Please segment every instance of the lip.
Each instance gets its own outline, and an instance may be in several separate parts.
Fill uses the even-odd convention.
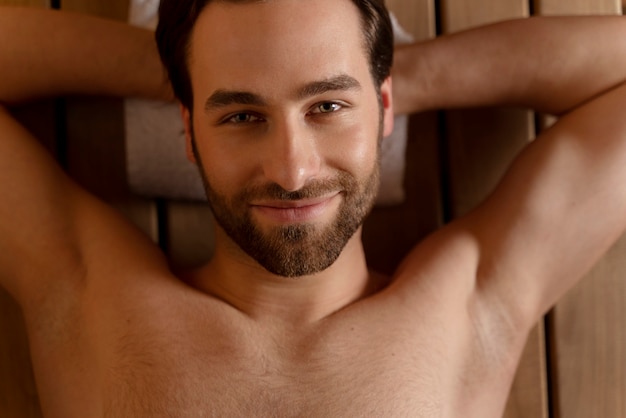
[[[282,200],[276,201],[271,200],[254,202],[251,204],[251,208],[260,215],[276,223],[296,223],[311,222],[322,217],[328,208],[341,193],[338,192],[333,194],[311,199],[306,199],[291,201]]]

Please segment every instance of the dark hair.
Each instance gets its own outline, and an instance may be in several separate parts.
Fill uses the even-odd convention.
[[[159,23],[155,34],[159,52],[162,61],[166,69],[175,94],[184,106],[192,110],[193,94],[188,66],[191,33],[199,16],[206,6],[213,1],[225,1],[235,3],[245,3],[259,0],[161,0],[159,10]],[[376,86],[378,90],[385,79],[389,76],[393,58],[393,32],[388,12],[383,0],[352,0],[361,13],[366,50],[370,58],[370,70]]]

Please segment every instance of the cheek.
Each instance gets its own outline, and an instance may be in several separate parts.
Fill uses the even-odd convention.
[[[200,132],[196,132],[196,144],[202,165],[201,169],[203,170],[205,178],[213,189],[217,192],[226,196],[231,195],[244,186],[246,181],[250,176],[250,156],[245,153],[242,149],[229,145],[229,141],[222,141],[221,139],[204,135]]]
[[[353,173],[358,176],[365,174],[369,174],[376,164],[378,157],[378,126],[375,128],[362,123],[345,130],[333,140],[333,145],[336,160],[329,162],[333,165],[340,169]]]

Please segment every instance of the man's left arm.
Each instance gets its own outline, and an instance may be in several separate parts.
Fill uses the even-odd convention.
[[[503,105],[522,105],[561,116],[559,122],[543,133],[518,156],[497,188],[487,200],[468,215],[456,221],[440,232],[444,242],[463,236],[470,256],[466,271],[471,271],[475,299],[506,310],[514,323],[530,326],[588,271],[620,236],[626,227],[626,26],[623,18],[542,18],[502,23],[447,37],[399,52],[394,82],[399,95],[395,102],[401,110],[416,111],[428,108]]]
[[[583,277],[622,234],[626,227],[626,116],[626,84],[621,84],[564,115],[554,126],[543,133],[520,154],[492,195],[471,214],[459,222],[460,228],[466,228],[475,238],[480,256],[477,267],[477,285],[484,291],[494,291],[506,306],[512,307],[532,324],[552,306],[568,290]]]
[[[396,47],[392,76],[394,81],[394,110],[398,113],[411,113],[434,109],[508,105],[528,107],[548,114],[561,115],[600,94],[622,83],[626,77],[626,22],[622,16],[582,17],[538,17],[505,21],[439,37],[433,40]]]

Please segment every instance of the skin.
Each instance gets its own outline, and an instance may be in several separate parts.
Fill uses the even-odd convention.
[[[111,209],[76,186],[6,111],[0,112],[0,165],[11,181],[0,181],[0,248],[0,281],[24,310],[42,408],[47,416],[385,416],[500,417],[526,336],[539,317],[592,266],[626,227],[626,123],[621,112],[626,101],[626,52],[618,41],[626,30],[620,19],[553,19],[499,24],[399,50],[393,76],[382,85],[383,132],[391,131],[392,108],[413,112],[441,106],[521,104],[563,115],[558,124],[524,150],[494,194],[478,208],[419,243],[387,281],[368,272],[358,230],[332,267],[314,275],[288,280],[265,271],[218,228],[216,255],[207,266],[180,277],[173,276],[158,249]],[[217,2],[204,11],[193,33],[191,71],[196,102],[193,109],[182,109],[191,143],[191,120],[206,178],[225,197],[248,186],[274,182],[291,191],[344,170],[360,180],[368,176],[375,162],[380,109],[361,44],[358,12],[347,0],[275,1],[234,5]],[[87,18],[8,10],[0,14],[0,28],[25,42],[18,55],[0,63],[0,96],[6,105],[42,95],[80,92],[167,97],[170,91],[153,74],[159,70],[147,33]],[[304,220],[320,228],[335,216],[341,192],[314,210],[276,208],[275,202],[260,202],[252,217],[264,230]],[[264,99],[262,105],[204,107],[218,89],[249,91]],[[302,87],[340,73],[357,80],[361,88],[298,96]],[[102,54],[108,58],[75,69],[47,36],[51,32],[73,45],[73,53]],[[571,66],[538,46],[534,37],[558,43]],[[217,123],[248,112],[261,118],[242,127]],[[339,101],[347,104],[329,115],[316,113],[320,104]],[[0,57],[7,56],[12,44],[0,43]],[[517,52],[503,59],[499,51],[514,46]],[[37,77],[42,68],[50,68],[51,77]]]
[[[247,186],[275,183],[287,191],[301,190],[309,181],[333,178],[342,170],[365,182],[374,168],[377,160],[380,110],[367,59],[361,47],[360,28],[355,9],[349,4],[317,11],[320,20],[291,18],[303,5],[290,4],[293,8],[268,4],[248,9],[226,4],[211,5],[211,11],[200,18],[192,39],[190,71],[196,96],[193,113],[196,142],[207,180],[218,193],[227,196]],[[369,274],[364,259],[359,230],[349,241],[339,259],[328,269],[312,277],[302,277],[295,285],[264,270],[236,245],[218,228],[215,255],[198,285],[224,298],[232,294],[246,304],[268,299],[269,305],[287,309],[284,314],[320,319],[339,308],[348,300],[354,300],[368,284]],[[309,214],[306,206],[293,215],[297,223],[313,223],[319,230],[333,220],[343,196],[338,191],[325,194],[319,213]],[[218,89],[251,92],[263,99],[263,106],[236,104],[205,110],[205,102]],[[252,208],[252,217],[262,230],[289,224],[289,210],[276,209],[277,202],[262,202]],[[333,90],[301,99],[299,94],[305,86],[347,74],[359,83],[359,87],[346,90]],[[392,130],[391,83],[388,79],[381,88],[384,110],[383,135]],[[200,50],[201,40],[213,38],[233,25],[238,27],[228,39],[208,51]],[[222,120],[247,111],[260,120],[242,127]],[[319,114],[319,106],[327,102],[337,102],[343,107],[332,114]],[[336,300],[339,305],[330,305],[317,312],[296,313],[303,307],[325,306],[327,300]],[[330,48],[338,34],[342,34],[351,42]],[[187,124],[188,144],[191,140],[189,109],[183,109],[183,117]],[[301,33],[321,41],[313,49]],[[313,284],[318,290],[314,299],[307,287],[301,288],[305,283]],[[339,17],[347,14],[354,16],[349,27]],[[318,21],[333,22],[334,26],[319,27]],[[252,25],[260,17],[272,16],[257,25]],[[246,57],[246,66],[239,65],[241,55]],[[258,30],[265,34],[263,38],[252,36]],[[285,24],[276,25],[282,12]],[[275,74],[281,74],[281,83],[275,83]],[[224,66],[215,66],[213,62],[225,62]],[[276,293],[276,281],[282,290]],[[297,53],[305,48],[308,54]],[[289,299],[289,306],[281,306]],[[251,282],[248,277],[259,278]]]

